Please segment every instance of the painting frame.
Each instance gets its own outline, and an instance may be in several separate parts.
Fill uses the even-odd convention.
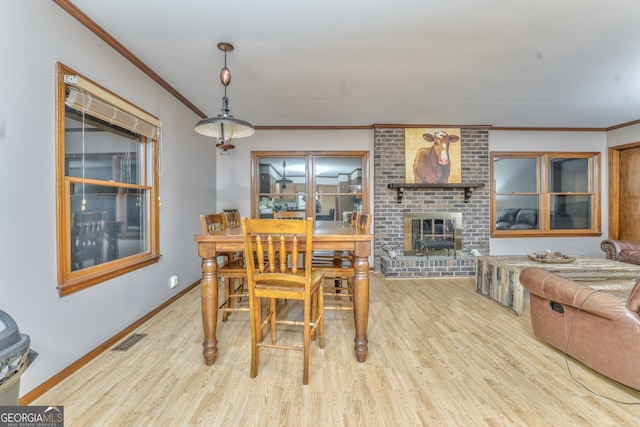
[[[422,127],[418,128],[405,128],[405,183],[430,183],[434,184],[441,183],[462,183],[461,168],[461,128],[441,127]],[[446,152],[443,154],[438,146],[446,145]]]

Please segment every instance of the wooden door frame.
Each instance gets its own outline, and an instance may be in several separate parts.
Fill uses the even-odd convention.
[[[620,234],[619,213],[620,182],[619,173],[621,152],[631,148],[640,148],[640,142],[626,144],[608,148],[607,154],[608,160],[608,239],[618,239]]]

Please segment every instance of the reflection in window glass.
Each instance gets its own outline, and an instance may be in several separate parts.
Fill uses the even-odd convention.
[[[590,195],[553,195],[550,197],[551,225],[551,229],[585,229],[590,228],[591,222],[591,201],[592,199]]]
[[[493,167],[494,175],[495,189],[496,193],[529,192],[538,192],[537,179],[537,158],[495,158]]]
[[[254,166],[258,171],[258,180],[257,215],[263,218],[271,218],[274,211],[292,210],[304,211],[306,215],[320,221],[342,221],[354,210],[362,211],[364,197],[363,178],[363,159],[366,155],[357,151],[350,155],[333,155],[298,152],[286,157],[279,153],[256,153]],[[254,216],[256,212],[254,201],[253,206]]]
[[[530,230],[539,229],[539,197],[536,195],[496,195],[496,230]]]
[[[302,157],[261,157],[258,159],[259,165],[259,217],[264,218],[273,218],[273,211],[305,211],[308,201],[306,195],[306,159]]]
[[[561,192],[589,192],[589,159],[585,158],[549,158],[549,191],[558,193]]]
[[[345,214],[354,211],[362,211],[362,157],[317,157],[314,159],[315,165],[315,183],[316,199],[320,201],[320,206],[316,205],[316,220],[344,220]]]
[[[139,176],[138,159],[144,157],[140,151],[143,147],[140,137],[133,135],[125,136],[121,134],[114,134],[107,131],[100,131],[95,127],[89,127],[89,120],[85,119],[84,128],[93,130],[82,135],[82,132],[69,132],[65,139],[65,172],[68,177],[91,179],[132,184],[143,184],[143,178]],[[67,116],[66,125],[74,129],[82,129],[83,123],[75,120],[75,114]]]
[[[146,222],[148,206],[148,190],[124,188],[104,185],[85,185],[84,196],[81,183],[71,183],[71,225],[72,229],[71,250],[72,271],[146,252],[149,248],[148,243]],[[85,210],[82,210],[84,200]]]

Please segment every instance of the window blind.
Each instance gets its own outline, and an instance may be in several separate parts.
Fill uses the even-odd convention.
[[[156,118],[123,100],[114,96],[98,86],[78,76],[72,75],[64,75],[67,91],[64,103],[71,108],[132,132],[153,139],[158,139],[160,135],[160,121]]]

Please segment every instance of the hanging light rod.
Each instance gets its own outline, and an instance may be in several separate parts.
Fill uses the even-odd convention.
[[[218,139],[216,147],[222,150],[222,154],[229,154],[229,150],[234,149],[232,139],[252,136],[255,132],[254,126],[247,121],[235,118],[229,113],[229,108],[227,94],[227,87],[230,83],[231,79],[231,71],[227,68],[226,59],[227,52],[233,51],[234,47],[230,43],[224,42],[220,42],[217,46],[219,50],[223,51],[225,56],[224,65],[220,72],[220,80],[224,88],[224,95],[222,101],[222,106],[220,114],[216,116],[203,119],[196,124],[195,131],[200,134]]]

